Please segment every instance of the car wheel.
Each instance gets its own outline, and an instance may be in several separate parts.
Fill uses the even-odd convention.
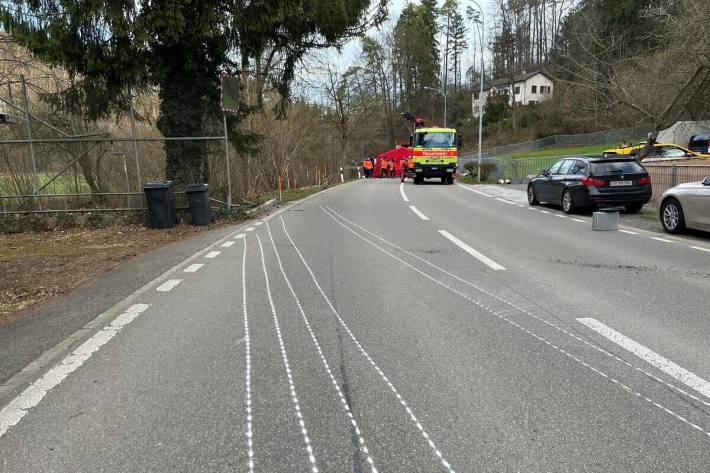
[[[562,208],[565,214],[570,214],[575,212],[576,208],[574,202],[572,193],[568,190],[565,190],[562,195]]]
[[[454,184],[454,176],[448,176],[447,179],[447,184],[452,185]]]
[[[680,233],[685,229],[684,216],[681,204],[675,199],[667,199],[662,205],[660,214],[662,226],[667,233]]]
[[[629,213],[629,214],[633,213],[637,213],[642,209],[643,205],[643,204],[639,203],[636,203],[632,204],[626,204],[625,207],[625,213]]]
[[[539,204],[534,188],[532,184],[528,185],[527,193],[529,205],[534,206]]]

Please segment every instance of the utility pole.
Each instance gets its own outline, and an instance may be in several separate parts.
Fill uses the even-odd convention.
[[[482,148],[482,123],[484,100],[483,96],[484,80],[484,44],[483,39],[485,28],[485,24],[484,11],[480,4],[475,0],[470,0],[478,9],[480,13],[480,22],[475,20],[476,23],[480,23],[479,36],[479,40],[481,52],[481,65],[480,80],[479,103],[479,115],[478,138],[478,164],[477,179],[480,184],[481,180]]]

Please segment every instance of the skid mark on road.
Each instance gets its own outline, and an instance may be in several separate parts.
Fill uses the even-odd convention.
[[[351,410],[350,404],[343,393],[324,355],[320,345],[314,333],[300,301],[285,271],[271,232],[270,227],[267,222],[266,228],[282,275],[290,291],[305,324],[323,365],[339,398],[341,405],[350,421],[353,431],[357,438],[357,447],[365,457],[366,461],[370,467],[372,473],[378,473],[376,467],[367,447],[357,422]]]
[[[287,354],[283,340],[270,286],[268,273],[266,267],[262,243],[258,234],[256,235],[260,250],[261,260],[265,281],[267,297],[269,302],[282,358],[289,385],[291,398],[298,421],[310,464],[312,473],[318,473],[318,469],[316,465],[316,460],[301,410],[294,383]]]
[[[521,312],[572,338],[602,354],[656,382],[665,386],[693,400],[710,407],[710,403],[692,394],[673,384],[661,379],[648,371],[633,364],[608,351],[596,344],[586,340],[558,325],[489,291],[448,271],[372,232],[343,216],[328,206],[328,210],[341,219],[386,244],[418,260],[448,276],[481,292],[504,304]],[[337,222],[371,245],[375,244],[346,227],[321,206],[322,210]],[[471,300],[467,296],[463,296],[475,304],[487,310],[486,306],[479,302]]]
[[[434,453],[449,473],[455,473],[449,462],[445,460],[442,453],[435,444],[407,403],[388,378],[365,350],[344,321],[329,299],[320,285],[313,272],[288,232],[283,217],[280,217],[285,234],[289,240],[311,277],[316,287],[324,299],[330,310],[347,333],[360,352],[371,365],[396,397],[410,418],[422,435],[427,441]]]

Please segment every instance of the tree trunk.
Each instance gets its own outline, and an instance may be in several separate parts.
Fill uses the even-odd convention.
[[[165,78],[160,85],[160,112],[157,125],[164,137],[190,137],[203,136],[206,107],[206,87],[205,80],[195,79],[183,79]],[[179,140],[181,141],[165,141],[164,146],[166,157],[166,178],[173,181],[177,187],[196,182],[207,182],[209,173],[207,158],[206,141]]]

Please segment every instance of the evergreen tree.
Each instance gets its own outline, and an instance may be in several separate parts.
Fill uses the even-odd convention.
[[[374,23],[381,21],[386,11],[386,0],[276,0],[253,2],[178,0],[98,0],[87,2],[72,0],[45,0],[28,2],[0,1],[0,26],[39,59],[66,69],[76,85],[65,93],[64,101],[91,118],[105,117],[117,110],[126,110],[129,98],[128,87],[136,89],[158,86],[161,100],[158,127],[165,137],[204,135],[212,123],[219,129],[218,99],[220,74],[234,74],[241,71],[245,79],[250,77],[250,61],[261,63],[263,53],[279,57],[282,63],[268,75],[285,102],[288,98],[296,64],[309,49],[338,45],[345,39],[361,33]],[[207,171],[204,143],[168,141],[166,145],[166,177],[182,183],[205,180]],[[373,14],[366,18],[373,2],[377,4]]]

